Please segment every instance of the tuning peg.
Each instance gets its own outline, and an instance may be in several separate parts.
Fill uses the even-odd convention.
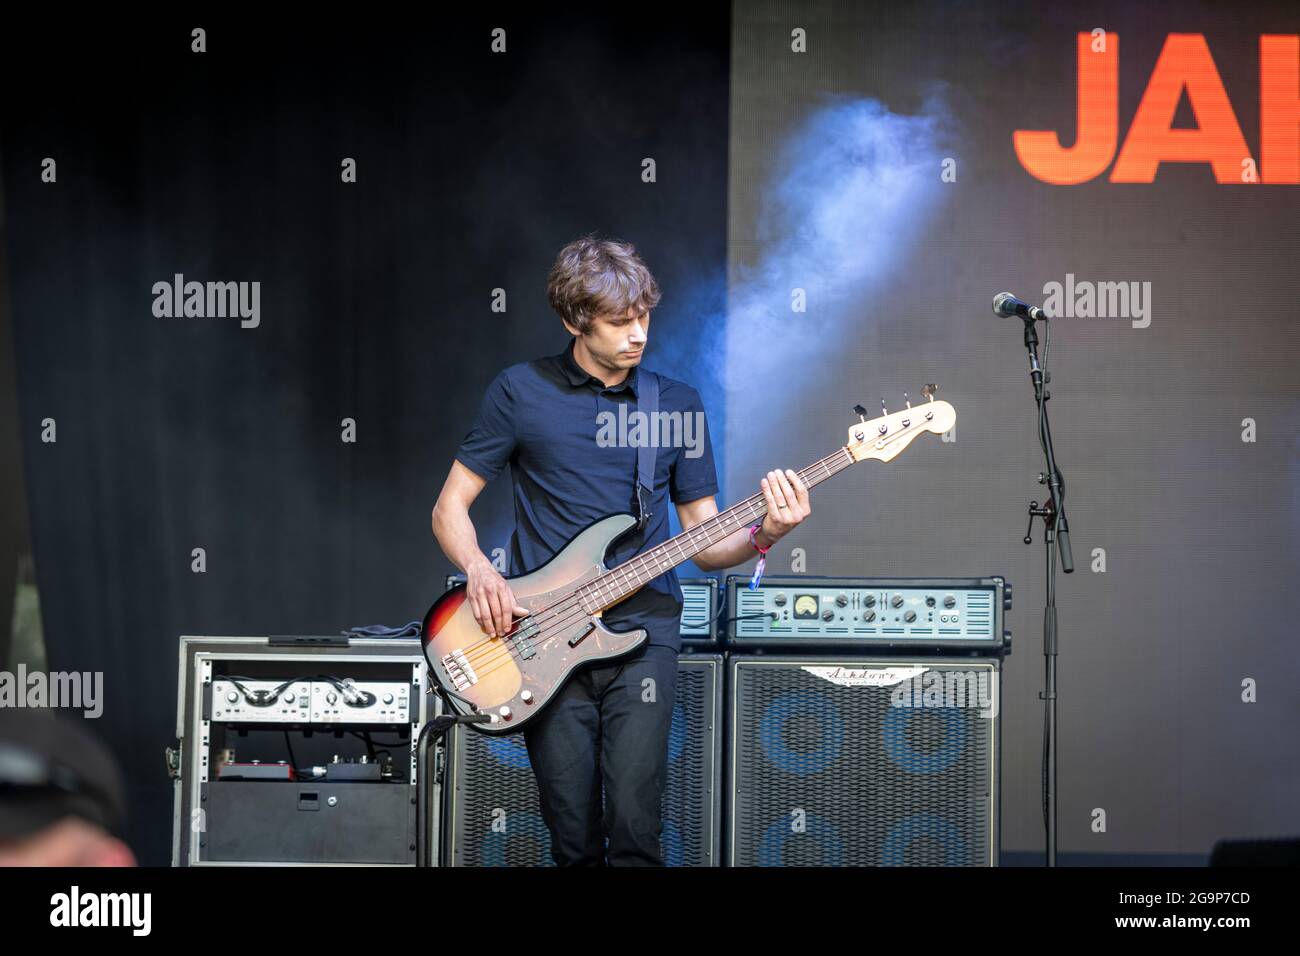
[[[882,417],[888,415],[884,399],[882,395],[881,400],[881,411]]]
[[[911,406],[906,392],[904,392],[904,397],[906,408],[910,410]]]
[[[853,410],[859,417],[861,422],[865,422],[866,408],[858,404],[853,405]]]
[[[934,401],[934,397],[937,392],[937,384],[931,383],[923,385],[922,392],[923,396],[927,397],[932,402]]]

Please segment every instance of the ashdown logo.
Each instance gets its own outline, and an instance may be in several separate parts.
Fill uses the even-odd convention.
[[[212,282],[184,281],[183,274],[177,273],[173,282],[160,281],[151,286],[154,295],[153,314],[161,318],[181,317],[214,318],[239,317],[242,328],[256,328],[260,323],[260,281]]]
[[[909,681],[923,673],[927,668],[907,665],[895,666],[869,667],[819,666],[805,665],[801,669],[806,672],[829,682],[842,686],[869,686],[880,687],[896,685],[904,681]]]
[[[151,930],[151,894],[147,892],[139,893],[81,893],[77,885],[73,885],[69,893],[56,893],[51,898],[50,925],[56,927],[131,927],[134,936],[148,936]]]

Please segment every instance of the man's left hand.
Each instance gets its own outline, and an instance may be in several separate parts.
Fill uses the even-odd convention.
[[[811,512],[808,490],[795,472],[787,469],[771,471],[761,482],[761,487],[767,506],[767,512],[756,538],[759,544],[766,547],[778,540],[803,521]]]

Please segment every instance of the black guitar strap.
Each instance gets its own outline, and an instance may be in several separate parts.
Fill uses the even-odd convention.
[[[653,501],[654,479],[657,442],[655,432],[659,398],[659,383],[656,374],[643,368],[638,371],[638,410],[646,413],[645,418],[646,423],[645,442],[637,448],[637,480],[638,530],[644,530],[652,516],[649,507]]]

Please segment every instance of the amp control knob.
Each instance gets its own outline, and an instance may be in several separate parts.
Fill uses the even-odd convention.
[[[231,703],[237,702],[240,696],[235,692],[231,690],[226,696],[227,701]]]
[[[847,594],[841,593],[836,596],[835,603],[840,607],[845,607],[848,602]]]
[[[870,608],[875,606],[877,600],[874,594],[868,594],[864,599],[864,606]]]
[[[916,612],[913,610],[908,610],[904,616],[904,620],[909,623],[915,622],[917,616]]]
[[[944,599],[943,603],[945,608],[950,609],[956,606],[956,598],[952,595],[947,595]]]
[[[904,597],[900,594],[896,594],[892,599],[891,603],[893,608],[898,608],[902,606],[904,602]]]
[[[784,592],[777,592],[773,599],[774,603],[778,606],[785,606],[787,599]]]
[[[828,622],[834,620],[834,612],[829,609],[822,612],[822,619]]]
[[[869,623],[874,621],[876,617],[876,612],[872,610],[869,610],[864,613],[863,618],[865,622]]]

